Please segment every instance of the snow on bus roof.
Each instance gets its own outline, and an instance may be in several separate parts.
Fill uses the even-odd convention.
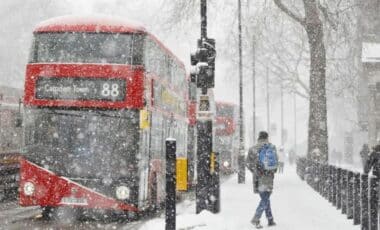
[[[154,40],[171,56],[180,64],[182,68],[185,68],[183,62],[175,55],[158,39],[155,36],[148,32],[142,24],[137,22],[131,21],[121,17],[98,14],[93,15],[82,15],[78,16],[74,15],[68,15],[57,17],[52,18],[41,22],[35,27],[34,31],[35,33],[46,32],[64,32],[68,31],[73,32],[99,32],[122,33],[141,33],[146,34]]]
[[[74,15],[66,15],[64,16],[56,17],[43,21],[36,26],[34,32],[62,32],[66,31],[79,32],[108,32],[121,33],[138,32],[145,33],[146,31],[144,27],[139,23],[124,19],[125,18],[120,17],[104,15],[82,15],[78,16]]]

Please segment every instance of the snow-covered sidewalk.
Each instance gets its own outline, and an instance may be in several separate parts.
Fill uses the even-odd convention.
[[[280,230],[334,230],[338,229],[351,230],[359,230],[360,226],[354,226],[350,220],[326,200],[314,191],[304,182],[300,180],[296,174],[294,169],[289,167],[284,170],[284,174],[277,174],[275,180],[275,187],[271,199],[273,213],[277,226],[273,227],[266,227],[267,222],[264,214],[261,221],[265,229]],[[247,172],[246,184],[237,184],[237,176],[234,175],[221,185],[221,212],[218,214],[214,214],[204,211],[198,215],[195,214],[195,201],[185,201],[177,205],[177,229],[196,230],[248,230],[256,229],[249,223],[252,217],[259,200],[259,196],[253,193],[252,180],[251,174]],[[165,222],[164,217],[148,221],[139,230],[152,230],[165,229]]]

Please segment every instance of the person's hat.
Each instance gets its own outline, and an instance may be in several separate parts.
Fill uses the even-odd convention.
[[[268,133],[264,131],[260,131],[258,137],[259,140],[263,140],[268,139]]]

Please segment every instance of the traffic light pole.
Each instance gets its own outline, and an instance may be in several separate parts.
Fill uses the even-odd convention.
[[[203,39],[207,38],[207,1],[205,0],[201,0],[201,39]]]
[[[213,173],[214,169],[213,165],[218,165],[217,160],[212,153],[212,127],[213,115],[210,109],[210,102],[207,93],[209,88],[214,88],[215,57],[216,55],[214,39],[207,38],[207,0],[201,0],[201,37],[198,41],[198,48],[196,53],[191,56],[191,64],[197,68],[191,74],[191,81],[196,82],[197,88],[201,89],[201,95],[199,96],[198,107],[196,131],[197,131],[197,174],[196,197],[196,213],[199,213],[203,210],[208,210],[212,212],[219,212],[219,174]]]

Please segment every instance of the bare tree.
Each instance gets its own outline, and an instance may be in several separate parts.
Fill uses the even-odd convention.
[[[326,53],[324,41],[324,36],[323,23],[320,14],[327,11],[321,7],[321,5],[318,0],[303,0],[305,15],[303,16],[292,10],[283,3],[282,0],[274,0],[274,3],[286,14],[301,25],[305,30],[308,38],[310,57],[310,84],[309,117],[308,142],[308,158],[316,158],[315,154],[319,152],[323,154],[316,159],[323,161],[327,161],[328,157],[328,142],[327,121],[326,88]]]

